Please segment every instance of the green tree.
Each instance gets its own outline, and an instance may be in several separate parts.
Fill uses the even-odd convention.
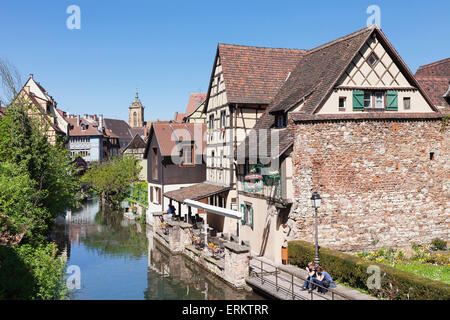
[[[5,212],[12,219],[9,223],[19,222],[18,229],[23,222],[29,222],[27,218],[34,217],[34,222],[27,228],[32,231],[26,235],[43,236],[47,235],[53,223],[54,219],[66,209],[74,204],[75,195],[79,187],[79,182],[74,174],[74,169],[70,161],[68,151],[60,144],[50,145],[45,135],[41,132],[42,126],[39,119],[30,119],[26,110],[29,106],[23,100],[21,103],[8,106],[6,117],[0,122],[0,162],[14,164],[14,166],[3,166],[2,184],[0,188],[7,189],[0,197],[0,211]],[[14,193],[25,187],[23,191],[27,196],[13,205],[7,199],[8,191]],[[22,210],[11,209],[21,207]],[[19,182],[20,179],[27,182]]]
[[[138,160],[133,157],[124,155],[123,157],[119,156],[114,157],[108,162],[98,164],[88,170],[82,178],[82,182],[87,183],[93,190],[96,194],[101,195],[104,200],[109,204],[113,206],[118,207],[123,200],[127,197],[128,193],[129,187],[133,182],[138,181],[141,168],[138,162]]]

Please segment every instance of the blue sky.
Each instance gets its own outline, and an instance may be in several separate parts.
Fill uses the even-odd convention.
[[[145,121],[172,119],[175,111],[184,112],[190,92],[206,91],[216,49],[217,42],[275,47],[308,49],[365,27],[368,16],[365,9],[373,3],[381,8],[381,28],[413,72],[421,65],[449,57],[450,1],[399,1],[355,1],[187,1],[87,0],[27,1],[3,1],[0,5],[0,57],[6,58],[20,70],[24,81],[31,72],[58,102],[61,108],[71,113],[93,113],[128,120],[128,107],[134,97],[137,86],[145,107]],[[81,30],[70,30],[66,28],[67,7],[74,4],[81,8]]]

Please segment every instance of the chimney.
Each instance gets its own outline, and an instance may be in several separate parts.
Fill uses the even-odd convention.
[[[99,131],[103,131],[104,123],[103,114],[100,114],[99,116],[98,125],[99,125],[98,127]]]
[[[80,126],[80,115],[77,115],[76,117],[77,121],[76,122],[77,126]]]
[[[32,80],[33,78],[33,74],[30,74],[29,76]]]
[[[144,127],[144,137],[147,137],[147,127]]]

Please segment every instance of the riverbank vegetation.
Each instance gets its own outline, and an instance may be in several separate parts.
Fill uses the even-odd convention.
[[[119,208],[120,204],[129,196],[129,188],[131,184],[139,180],[139,175],[141,168],[136,158],[127,155],[113,157],[110,161],[96,164],[84,174],[81,181],[86,184],[109,205],[115,208]]]
[[[432,244],[426,245],[421,245],[413,244],[412,247],[414,253],[408,258],[403,251],[398,249],[397,250],[390,248],[380,249],[376,251],[365,251],[357,255],[364,260],[378,262],[395,268],[401,270],[415,274],[431,280],[440,281],[447,284],[450,284],[450,252],[446,250],[446,243],[439,239],[435,239]]]
[[[360,288],[368,291],[370,294],[382,299],[399,300],[446,300],[450,299],[450,285],[444,282],[436,281],[408,272],[401,270],[384,263],[379,259],[380,261],[361,258],[355,255],[347,254],[342,252],[321,247],[319,251],[320,264],[327,270],[334,279],[353,288]],[[310,243],[302,241],[292,241],[288,243],[288,253],[289,263],[301,267],[306,267],[309,261],[313,261],[315,253],[314,245]],[[379,286],[377,285],[376,276],[373,271],[379,270]]]
[[[63,277],[65,261],[58,253],[56,245],[48,240],[55,218],[74,203],[76,193],[79,188],[78,180],[74,175],[68,152],[60,141],[52,146],[44,133],[48,125],[44,117],[29,117],[28,112],[30,105],[21,99],[16,99],[13,104],[8,105],[5,118],[0,118],[0,299],[57,299],[64,298],[65,290]]]

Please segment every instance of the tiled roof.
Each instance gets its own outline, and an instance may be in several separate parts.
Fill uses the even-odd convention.
[[[302,56],[297,65],[274,98],[272,102],[261,117],[256,123],[254,128],[258,143],[253,144],[249,144],[249,136],[238,148],[245,148],[246,152],[250,151],[252,155],[265,156],[269,156],[268,152],[272,152],[272,149],[277,147],[270,144],[271,138],[271,130],[266,130],[273,127],[275,120],[275,116],[270,112],[286,111],[299,103],[301,99],[306,99],[304,112],[312,112],[321,100],[335,83],[343,70],[346,68],[357,51],[365,42],[373,29],[371,28],[366,28],[335,40],[311,50]],[[278,155],[285,151],[293,142],[293,138],[290,130],[282,129],[272,129],[278,131],[279,138]],[[263,155],[262,150],[256,149],[261,145],[266,146],[267,153]],[[265,130],[263,135],[261,129]]]
[[[177,113],[175,118],[174,120],[179,123],[183,122],[183,118],[187,115],[184,113],[181,114]]]
[[[225,187],[212,184],[204,183],[200,183],[187,187],[181,188],[177,190],[166,192],[165,191],[164,196],[168,198],[176,201],[182,203],[187,199],[194,200],[199,200],[215,194],[221,193],[230,189],[230,187]]]
[[[186,112],[184,115],[184,116],[192,114],[193,112],[197,110],[197,109],[206,98],[207,94],[208,93],[191,93],[189,99],[187,107]]]
[[[217,50],[222,68],[228,103],[258,104],[269,104],[285,80],[288,75],[294,68],[306,51],[298,49],[285,49],[245,46],[219,43]]]
[[[441,110],[443,113],[450,114],[450,106],[447,100],[443,96],[449,93],[450,87],[450,58],[441,60],[419,67],[417,71],[415,76],[421,85],[432,101],[435,106],[444,107]]]
[[[146,130],[148,130],[148,128],[144,127],[130,127],[130,130],[131,134],[133,137],[137,135],[142,136],[142,137],[146,135]]]
[[[448,77],[416,76],[417,80],[418,80],[422,87],[431,99],[434,105],[443,107],[448,108],[450,107],[447,101],[443,97],[449,88],[450,74]]]
[[[206,124],[188,123],[179,123],[168,121],[154,121],[151,130],[146,147],[144,157],[146,157],[151,141],[150,137],[153,133],[156,137],[162,156],[178,155],[177,141],[181,141],[185,138],[189,138],[193,140],[197,138],[196,134],[201,135],[201,147],[197,141],[195,141],[196,150],[197,155],[200,149],[202,155],[206,153],[206,141],[205,136],[206,128]]]
[[[28,93],[26,93],[29,98],[34,105],[40,110],[44,118],[50,125],[55,131],[56,133],[61,134],[65,134],[65,132],[56,124],[52,121],[52,117],[51,119],[46,112],[42,107],[40,103],[37,101],[36,96],[34,93],[30,92]]]
[[[69,136],[101,136],[104,134],[103,133],[99,131],[95,126],[94,128],[94,123],[91,123],[82,118],[80,120],[80,124],[78,127],[77,123],[77,119],[75,118],[66,118],[66,120],[70,125]],[[86,126],[86,130],[82,130],[82,125]]]
[[[106,129],[107,129],[118,137],[123,140],[131,140],[133,137],[130,130],[130,127],[127,122],[126,122],[122,120],[105,118],[104,121],[104,125]]]
[[[206,141],[204,134],[206,131],[206,124],[183,123],[165,122],[153,122],[152,130],[156,136],[160,149],[161,155],[164,156],[178,155],[177,142],[189,137],[192,140],[196,139],[195,130],[200,130],[201,136],[202,146],[198,145],[198,141],[195,141],[196,146],[196,150],[200,150],[200,147],[203,155],[206,151]],[[150,139],[148,139],[147,144],[148,149],[150,143]],[[183,136],[183,132],[186,136]],[[147,149],[145,154],[147,154]]]
[[[303,98],[307,98],[302,111],[309,113],[313,112],[321,101],[334,85],[340,76],[347,67],[359,49],[365,43],[372,32],[374,28],[365,28],[340,38],[311,50],[301,58],[296,67],[275,97],[270,106],[270,111],[285,111],[299,103]]]
[[[274,112],[287,112],[302,102],[304,103],[299,115],[313,115],[330,93],[335,85],[346,69],[358,50],[362,47],[372,33],[377,31],[380,38],[392,51],[395,59],[404,70],[407,78],[423,92],[421,87],[395,50],[378,28],[371,26],[342,37],[311,50],[304,54],[297,65],[262,116],[257,122],[254,129],[258,138],[262,129],[269,129],[273,127],[275,121]],[[279,149],[281,155],[293,142],[293,138],[289,130],[281,129],[272,129],[279,130]],[[240,148],[244,147],[255,154],[257,146],[249,144],[248,136]],[[267,134],[258,139],[267,141],[268,151],[274,148],[270,144],[270,131],[267,130]],[[358,116],[350,115],[348,117],[358,118]],[[333,114],[330,118],[337,116]]]
[[[144,149],[146,148],[146,144],[140,135],[136,134],[129,144],[125,147],[123,151],[127,150],[128,149]]]
[[[450,58],[448,58],[438,61],[425,65],[419,67],[415,75],[418,76],[440,76],[449,77],[450,73]]]

